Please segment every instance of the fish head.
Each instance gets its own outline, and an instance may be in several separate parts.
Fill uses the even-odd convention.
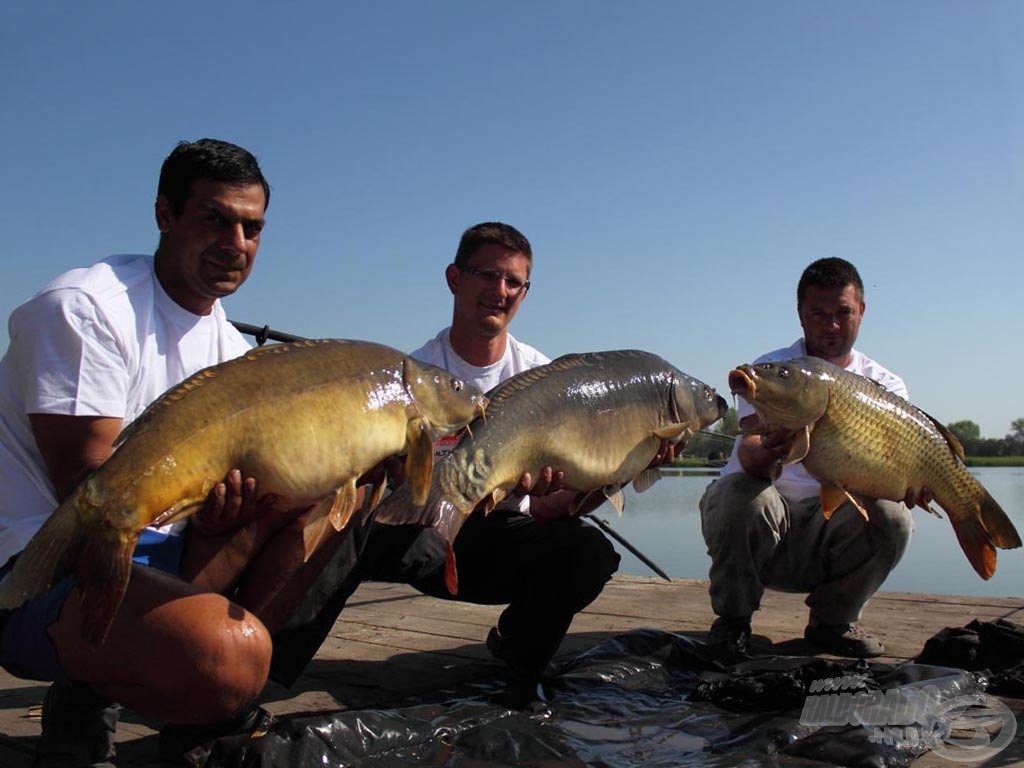
[[[767,429],[799,429],[812,425],[825,414],[829,400],[829,375],[809,358],[800,358],[787,361],[740,365],[729,373],[728,380],[732,394],[741,396],[752,406]]]
[[[725,416],[728,410],[728,402],[717,394],[716,390],[703,382],[681,372],[676,372],[673,383],[672,396],[673,417],[676,422],[691,424],[694,432],[711,425]]]
[[[405,364],[405,384],[419,414],[425,418],[432,432],[431,439],[436,439],[465,427],[475,418],[484,416],[488,398],[474,386],[440,368],[408,358]]]

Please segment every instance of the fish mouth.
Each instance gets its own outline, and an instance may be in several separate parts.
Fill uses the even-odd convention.
[[[737,368],[729,373],[728,380],[730,390],[733,395],[739,395],[748,400],[755,398],[756,396],[757,385],[755,379],[743,368]]]

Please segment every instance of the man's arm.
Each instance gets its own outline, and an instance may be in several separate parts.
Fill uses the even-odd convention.
[[[114,441],[121,431],[123,420],[115,417],[83,416],[74,416],[58,414],[29,414],[29,421],[38,447],[49,473],[58,501],[62,501],[70,495],[82,480],[101,465],[113,452]]]

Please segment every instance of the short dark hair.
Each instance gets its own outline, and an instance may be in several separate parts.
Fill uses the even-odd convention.
[[[180,141],[165,160],[161,169],[158,186],[158,193],[166,198],[172,211],[176,216],[181,214],[190,195],[192,184],[199,180],[208,180],[240,186],[258,183],[262,186],[265,196],[265,209],[270,205],[270,187],[262,173],[255,156],[240,146],[224,141],[205,138],[194,142]]]
[[[840,289],[852,284],[858,293],[858,299],[862,301],[864,296],[864,289],[862,280],[854,265],[843,259],[836,257],[827,257],[812,262],[803,272],[798,283],[797,292],[797,305],[800,309],[808,287],[833,288]]]
[[[471,227],[465,230],[461,237],[454,261],[455,265],[461,267],[467,266],[469,257],[479,248],[486,244],[496,244],[516,253],[520,253],[526,256],[532,267],[532,250],[528,239],[520,232],[510,225],[499,222],[484,222]]]

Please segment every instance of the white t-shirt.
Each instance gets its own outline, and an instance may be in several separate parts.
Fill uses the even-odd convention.
[[[775,480],[774,485],[783,496],[794,502],[819,495],[821,485],[807,472],[802,463],[785,465],[779,478]],[[883,366],[854,349],[851,353],[851,361],[845,370],[870,378],[895,394],[908,400],[908,392],[903,379]],[[775,362],[807,356],[804,340],[800,338],[790,346],[770,352],[756,359],[753,363]],[[737,439],[728,462],[721,470],[722,476],[743,470],[737,455],[739,439]],[[753,407],[740,397],[737,413],[739,421],[755,412]]]
[[[450,326],[444,329],[420,348],[409,354],[412,358],[441,368],[451,373],[464,381],[472,384],[485,393],[512,376],[551,361],[547,357],[534,348],[517,340],[509,333],[505,352],[501,359],[491,365],[482,367],[473,365],[459,356],[450,344]],[[457,441],[457,436],[446,436],[435,442],[435,458],[439,460],[449,453]],[[511,504],[526,514],[529,510],[529,496],[525,496],[517,502],[512,496],[499,506],[506,509]]]
[[[107,258],[89,267],[70,270],[57,278],[12,313],[9,320],[10,345],[0,364],[0,519],[0,564],[21,550],[57,505],[54,490],[31,430],[27,413],[38,413],[122,418],[126,425],[162,393],[203,368],[237,357],[252,348],[230,323],[218,301],[209,315],[199,316],[184,309],[166,294],[155,275],[152,256],[123,255]]]

